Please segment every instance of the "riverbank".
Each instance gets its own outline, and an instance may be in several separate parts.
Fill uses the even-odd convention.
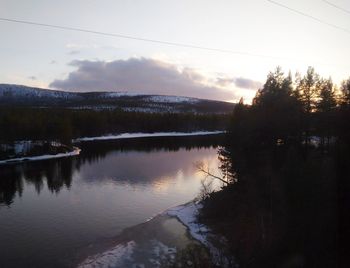
[[[194,132],[166,132],[144,133],[124,133],[116,135],[97,136],[95,137],[84,137],[78,138],[73,140],[74,143],[88,141],[112,140],[125,139],[139,138],[156,137],[179,137],[192,136],[213,135],[222,134],[226,132],[224,131],[198,131]]]
[[[110,241],[103,244],[91,245],[82,255],[88,255],[76,266],[79,268],[102,267],[235,267],[233,260],[224,254],[225,240],[212,233],[210,229],[206,226],[197,222],[197,215],[202,206],[200,203],[190,202],[189,203],[166,210],[148,221],[139,225],[126,229],[119,235]]]
[[[36,156],[28,156],[16,158],[12,158],[3,160],[0,161],[0,165],[7,164],[23,162],[32,161],[38,161],[52,159],[67,157],[69,157],[79,155],[81,150],[77,147],[73,147],[73,150],[69,152],[63,153],[53,154],[55,155],[48,154]]]
[[[144,133],[125,133],[117,135],[112,135],[92,137],[85,137],[79,138],[72,140],[72,143],[86,142],[95,141],[106,141],[110,140],[131,139],[143,138],[162,137],[177,137],[196,136],[215,135],[224,133],[224,131],[200,131],[198,132],[166,132]],[[30,161],[37,161],[44,160],[67,157],[75,156],[80,155],[81,149],[77,147],[72,147],[71,151],[57,153],[53,154],[49,153],[36,155],[27,154],[23,149],[29,147],[22,144],[23,142],[31,144],[38,143],[31,141],[23,141],[19,142],[16,142],[13,150],[17,152],[21,156],[16,158],[16,155],[11,157],[6,157],[0,160],[0,165],[15,163],[25,162]],[[64,148],[65,151],[70,147],[56,142],[56,147]],[[5,148],[10,147],[6,144],[0,145]],[[39,142],[43,144],[48,142],[41,141]],[[40,146],[43,147],[43,145]]]

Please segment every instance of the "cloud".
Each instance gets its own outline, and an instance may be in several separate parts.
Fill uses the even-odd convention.
[[[57,64],[57,61],[56,60],[52,60],[51,59],[50,64]]]
[[[75,60],[69,64],[77,68],[70,73],[66,79],[58,79],[53,81],[49,86],[58,89],[86,92],[89,91],[125,91],[149,94],[176,95],[221,100],[231,100],[236,98],[233,89],[226,89],[217,84],[209,85],[206,78],[194,70],[189,68],[185,68],[181,70],[174,65],[157,60],[144,58],[131,58],[127,60],[117,60],[109,62],[103,61]]]
[[[31,80],[37,80],[37,77],[33,76],[32,76],[27,77]]]
[[[235,78],[233,82],[237,87],[245,89],[249,89],[256,90],[262,87],[262,83],[250,79],[239,77],[241,78]]]
[[[95,44],[87,44],[89,45],[85,44],[73,43],[69,43],[65,45],[65,48],[70,49],[96,49],[101,47]]]
[[[243,89],[256,90],[262,87],[262,83],[259,82],[251,79],[240,77],[237,78],[233,77],[228,77],[222,76],[224,77],[220,77],[216,78],[216,84],[222,87],[226,87],[234,85],[235,87]]]
[[[80,51],[78,50],[72,50],[67,53],[69,55],[76,55],[80,53]]]
[[[230,85],[234,83],[235,81],[235,79],[233,78],[222,78],[220,77],[216,79],[216,83],[220,86],[225,87]]]

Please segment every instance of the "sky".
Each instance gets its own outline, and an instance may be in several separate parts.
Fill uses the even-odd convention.
[[[312,66],[323,76],[332,78],[338,84],[350,76],[350,11],[350,0],[274,0],[278,3],[300,11],[337,27],[332,27],[296,13],[266,0],[199,0],[179,0],[175,1],[165,0],[142,1],[130,0],[121,1],[113,0],[26,0],[0,0],[0,18],[14,19],[90,30],[156,40],[233,51],[229,53],[168,45],[94,34],[21,24],[0,20],[0,83],[22,84],[32,86],[70,91],[126,91],[150,94],[179,95],[236,102],[241,96],[249,103],[264,82],[267,74],[279,65],[286,71],[305,73],[308,66]],[[344,9],[340,9],[328,4],[327,1]]]

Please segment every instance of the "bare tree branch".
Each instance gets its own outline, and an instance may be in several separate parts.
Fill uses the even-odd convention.
[[[208,167],[207,170],[204,168],[204,164],[201,162],[196,162],[195,165],[198,171],[202,172],[208,176],[212,178],[217,179],[226,184],[227,186],[229,183],[229,182],[218,176],[211,173]]]

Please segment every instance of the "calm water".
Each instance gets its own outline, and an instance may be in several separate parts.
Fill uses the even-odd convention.
[[[209,165],[211,172],[219,174],[217,152],[218,138],[190,138],[180,138],[144,139],[113,142],[86,143],[81,145],[83,151],[79,157],[0,167],[0,267],[71,267],[77,257],[78,252],[98,241],[115,236],[123,229],[143,222],[159,212],[176,205],[189,201],[198,195],[203,174],[197,173],[194,163],[200,160]]]

